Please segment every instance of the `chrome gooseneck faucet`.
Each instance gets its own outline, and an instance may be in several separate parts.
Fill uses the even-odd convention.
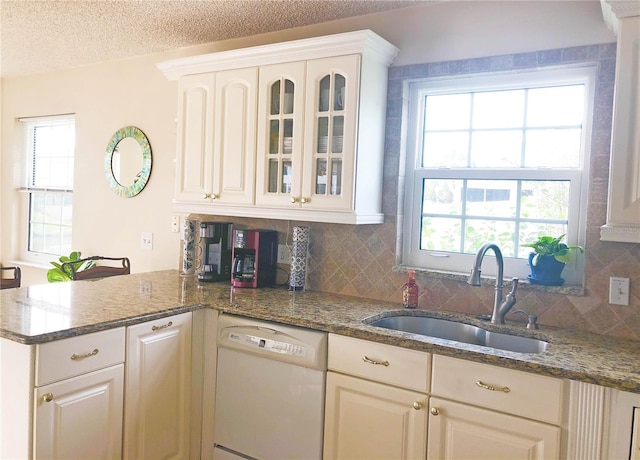
[[[504,266],[503,257],[500,249],[495,243],[485,243],[478,251],[469,277],[467,283],[473,286],[481,286],[481,266],[483,258],[488,250],[492,249],[495,254],[498,270],[495,285],[495,294],[494,305],[490,323],[505,324],[504,318],[506,315],[516,303],[515,293],[518,285],[518,278],[512,278],[512,288],[503,301],[502,297],[503,285],[503,276]]]

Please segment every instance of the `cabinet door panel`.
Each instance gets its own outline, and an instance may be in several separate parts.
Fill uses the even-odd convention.
[[[189,458],[189,418],[191,358],[191,312],[129,327],[127,333],[126,386],[124,459],[162,458],[167,459],[178,459]]]
[[[454,460],[459,459],[490,460],[538,460],[559,458],[560,428],[533,421],[435,398],[431,398],[427,456],[429,460],[441,459]]]
[[[88,459],[92,458],[111,459],[121,459],[122,433],[123,387],[124,364],[115,366],[41,387],[35,389],[35,458],[60,459]]]
[[[256,203],[260,205],[273,205],[296,209],[300,206],[303,153],[305,74],[305,62],[290,63],[265,66],[260,68],[259,85],[257,152],[256,177]],[[298,201],[294,203],[290,202],[293,196]]]
[[[213,203],[251,204],[253,201],[255,166],[256,121],[258,71],[256,67],[236,70],[220,72],[216,75],[215,106],[215,115],[214,156],[213,191],[217,196]]]
[[[310,198],[308,203],[303,206],[309,209],[353,210],[354,179],[357,131],[356,127],[359,97],[359,80],[360,57],[356,55],[345,56],[307,61],[306,90],[305,152],[302,195]]]
[[[427,414],[427,395],[330,372],[327,375],[327,389],[325,422],[324,459],[424,459],[426,450]]]
[[[178,141],[176,168],[176,184],[175,197],[176,201],[199,202],[204,202],[204,195],[212,193],[212,185],[211,172],[213,156],[214,100],[215,74],[189,75],[181,79],[179,85],[179,97],[177,137]]]

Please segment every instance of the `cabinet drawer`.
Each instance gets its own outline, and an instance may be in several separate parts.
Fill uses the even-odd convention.
[[[36,353],[36,387],[103,368],[116,364],[124,362],[125,350],[125,328],[118,328],[79,336],[38,345]]]
[[[329,334],[328,368],[335,371],[422,392],[428,392],[429,380],[430,355],[426,353],[359,339]]]
[[[448,357],[433,355],[432,394],[479,406],[550,423],[557,425],[561,423],[564,381],[560,379],[478,363]]]

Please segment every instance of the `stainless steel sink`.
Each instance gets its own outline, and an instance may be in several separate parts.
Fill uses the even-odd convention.
[[[449,340],[470,344],[483,346],[508,351],[523,353],[541,353],[547,350],[548,343],[541,340],[501,333],[491,332],[476,326],[442,319],[419,316],[402,316],[390,316],[368,323],[373,326],[417,334],[425,336]]]

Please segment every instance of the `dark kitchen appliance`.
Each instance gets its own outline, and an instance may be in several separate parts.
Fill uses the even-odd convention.
[[[278,246],[278,236],[276,231],[266,230],[234,230],[233,261],[231,277],[233,287],[247,287],[251,288],[271,286],[275,284]]]
[[[232,238],[233,224],[229,223],[207,222],[200,222],[200,236],[202,251],[202,263],[201,270],[197,277],[199,281],[211,282],[216,281],[228,281],[231,273],[232,251]]]

